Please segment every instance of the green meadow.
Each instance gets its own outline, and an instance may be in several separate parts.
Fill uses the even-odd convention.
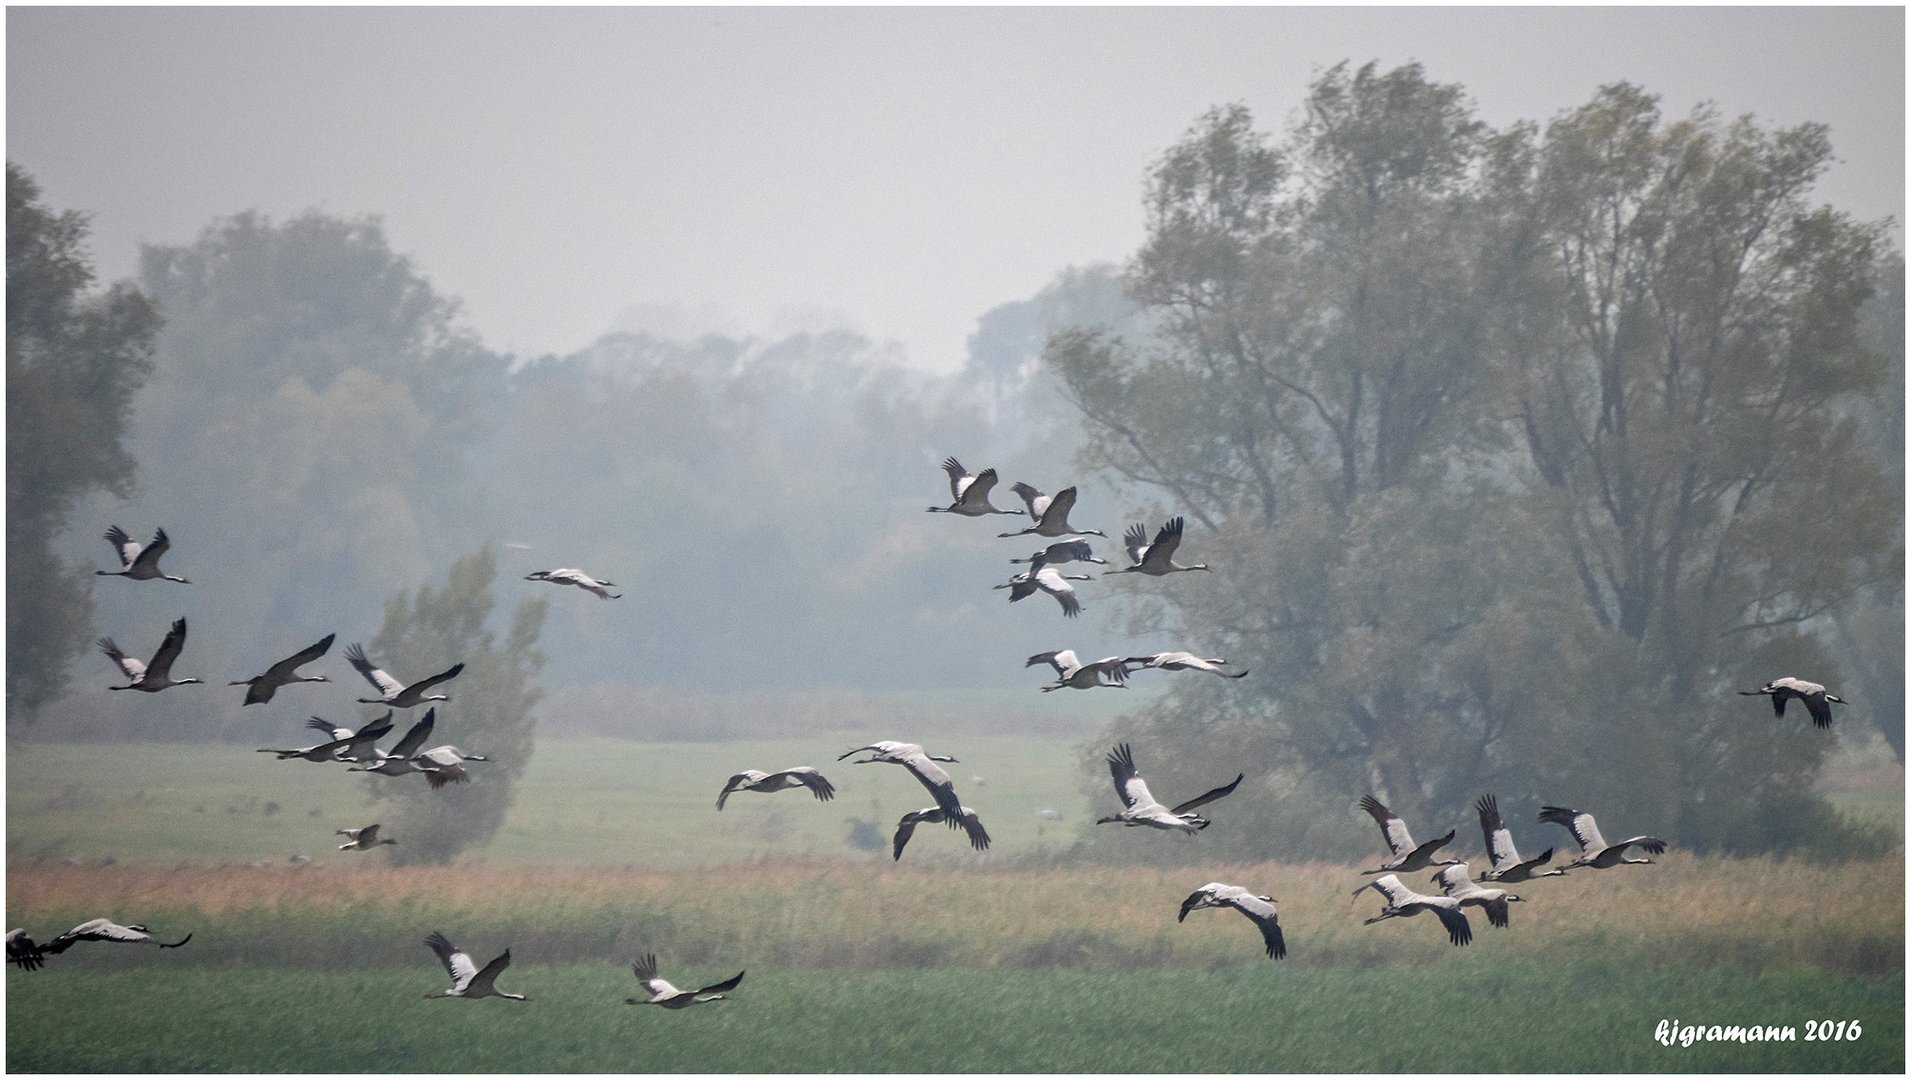
[[[451,866],[392,867],[387,856],[336,853],[330,830],[366,815],[365,777],[234,748],[24,746],[9,755],[7,921],[44,937],[96,915],[145,924],[164,939],[195,935],[182,950],[79,945],[37,972],[7,970],[7,1064],[13,1071],[670,1072],[1900,1071],[1904,1064],[1904,856],[1836,864],[1670,853],[1654,864],[1525,883],[1504,931],[1473,913],[1474,943],[1454,949],[1429,916],[1362,925],[1381,905],[1354,864],[1265,862],[1176,868],[1089,861],[1069,851],[1093,818],[1098,791],[1051,785],[1095,749],[1066,739],[997,735],[962,739],[956,776],[987,810],[996,850],[978,857],[947,829],[921,828],[902,862],[849,842],[858,819],[887,829],[927,798],[901,768],[833,762],[858,736],[706,745],[543,739],[501,835]],[[1210,879],[1251,886],[1277,898],[1290,956],[1270,961],[1248,921],[1224,909],[1175,918],[1182,898]],[[498,984],[531,1000],[424,1000],[449,983],[422,939],[438,929],[482,962],[509,948],[514,962]],[[679,986],[749,974],[731,1000],[678,1013],[631,1006],[630,959],[651,950]],[[841,793],[826,805],[798,790],[713,802],[732,771],[803,763],[827,769]],[[1659,1022],[1795,1027],[1796,1042],[1663,1046],[1653,1038]],[[1857,1039],[1806,1041],[1808,1021],[1857,1021]],[[1833,793],[1890,812],[1873,783]],[[133,786],[133,770],[166,785]]]

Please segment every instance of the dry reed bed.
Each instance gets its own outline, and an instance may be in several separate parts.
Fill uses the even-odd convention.
[[[480,951],[509,944],[520,957],[556,962],[622,957],[653,947],[689,962],[730,960],[871,970],[901,967],[1213,966],[1254,960],[1259,943],[1251,925],[1232,912],[1198,912],[1177,926],[1178,902],[1206,880],[1241,884],[1277,898],[1294,964],[1364,966],[1423,962],[1452,952],[1430,916],[1362,926],[1381,906],[1377,894],[1350,895],[1368,877],[1345,865],[1271,863],[1180,869],[1090,866],[1021,871],[925,860],[912,864],[729,865],[692,870],[450,867],[263,868],[9,867],[7,923],[55,933],[63,921],[103,915],[149,923],[161,934],[196,931],[191,962],[331,967],[391,952],[437,928]],[[1493,930],[1475,910],[1473,958],[1504,963],[1509,948],[1525,962],[1673,962],[1754,970],[1776,965],[1869,975],[1903,970],[1905,914],[1903,856],[1827,867],[1792,860],[1697,857],[1674,853],[1652,866],[1586,871],[1518,886],[1511,930]],[[1424,873],[1407,876],[1410,886],[1436,892]]]

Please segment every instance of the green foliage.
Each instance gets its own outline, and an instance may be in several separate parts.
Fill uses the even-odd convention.
[[[126,496],[131,491],[135,465],[123,442],[135,398],[150,371],[159,315],[142,293],[123,285],[89,295],[94,276],[86,250],[86,216],[76,211],[55,212],[42,203],[38,186],[23,169],[7,163],[7,700],[9,725],[29,725],[42,705],[58,696],[67,682],[67,662],[90,647],[92,606],[86,577],[55,554],[54,542],[78,499],[95,490]]]
[[[470,780],[431,789],[421,777],[368,775],[365,782],[381,802],[395,803],[395,814],[376,808],[385,827],[382,835],[400,841],[392,850],[394,863],[446,862],[469,847],[485,843],[498,831],[517,794],[520,780],[532,757],[534,718],[532,711],[542,694],[535,680],[546,659],[536,646],[549,607],[545,597],[526,598],[514,608],[502,643],[488,626],[496,604],[491,588],[497,575],[495,554],[488,548],[453,562],[443,589],[421,586],[415,594],[399,593],[388,602],[384,625],[369,649],[373,662],[403,681],[420,679],[463,662],[465,671],[433,692],[447,693],[452,701],[438,703],[433,732],[420,751],[447,744],[491,760],[465,766]],[[424,715],[415,707],[394,720],[394,740]]]
[[[1899,486],[1877,449],[1891,444],[1889,333],[1861,316],[1881,269],[1882,230],[1808,204],[1831,151],[1822,126],[1765,131],[1747,118],[1728,125],[1706,110],[1667,124],[1650,94],[1620,84],[1548,126],[1492,131],[1473,118],[1460,87],[1429,82],[1416,64],[1385,72],[1372,65],[1323,73],[1284,144],[1257,131],[1243,106],[1212,110],[1157,162],[1144,200],[1150,235],[1129,266],[1130,291],[1152,319],[1147,336],[1061,332],[1045,352],[1089,427],[1081,462],[1168,500],[1142,516],[1192,518],[1183,549],[1222,569],[1215,580],[1130,582],[1132,632],[1166,629],[1259,675],[1236,685],[1184,685],[1133,734],[1203,733],[1183,754],[1192,775],[1249,762],[1288,799],[1317,791],[1316,816],[1344,815],[1362,791],[1375,791],[1411,820],[1453,816],[1483,791],[1647,811],[1645,826],[1688,846],[1744,851],[1822,842],[1831,819],[1811,792],[1824,734],[1770,722],[1728,692],[1790,673],[1841,686],[1841,668],[1814,633],[1902,575]]]

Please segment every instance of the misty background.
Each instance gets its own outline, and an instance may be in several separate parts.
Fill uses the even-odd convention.
[[[491,649],[523,685],[464,728],[530,747],[529,731],[708,740],[916,722],[980,730],[1184,739],[1169,785],[1250,760],[1267,776],[1250,821],[1330,851],[1349,830],[1301,824],[1369,788],[1406,811],[1464,803],[1480,790],[1666,806],[1664,833],[1694,847],[1780,848],[1840,825],[1810,788],[1829,741],[1729,692],[1793,674],[1847,689],[1838,732],[1878,730],[1902,760],[1903,18],[1902,10],[1349,11],[243,11],[9,10],[9,208],[9,739],[275,744],[317,710],[347,723],[362,685],[339,655],[354,640],[404,679]],[[1083,583],[1083,618],[990,590],[1045,540],[996,538],[1018,519],[945,517],[944,456],[1012,482],[1081,489],[1074,523],[1108,532],[1097,553],[1119,563],[1122,530],[1187,515],[1182,558],[1217,574]],[[1184,648],[1256,671],[1240,683],[1188,677],[1132,694],[1039,695],[1027,655],[1064,647],[1091,657]],[[215,686],[111,695],[95,635],[147,657],[179,615],[193,628],[177,669]],[[331,686],[245,710],[226,686],[332,631]],[[107,525],[173,537],[165,567],[194,584],[105,582]],[[519,579],[562,565],[618,582],[617,602]]]

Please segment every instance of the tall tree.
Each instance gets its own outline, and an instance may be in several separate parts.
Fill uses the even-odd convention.
[[[497,576],[496,558],[489,546],[452,564],[443,587],[422,586],[414,593],[400,592],[388,602],[384,625],[370,648],[375,661],[392,672],[429,674],[463,662],[465,671],[439,689],[452,699],[438,704],[433,734],[421,750],[448,744],[491,760],[465,767],[471,779],[433,789],[419,777],[370,775],[364,780],[377,800],[394,804],[395,814],[382,814],[387,835],[400,840],[392,855],[398,863],[444,863],[469,847],[483,844],[495,834],[512,802],[533,748],[534,708],[542,694],[535,680],[546,659],[536,646],[549,608],[545,597],[526,598],[513,609],[502,642],[489,626],[496,602],[491,590]],[[394,739],[425,714],[416,707],[395,720]]]
[[[89,294],[94,276],[85,247],[87,224],[83,213],[48,209],[30,175],[10,161],[7,166],[7,699],[9,722],[24,725],[65,686],[68,660],[87,649],[92,635],[89,577],[60,558],[52,546],[79,497],[99,489],[124,497],[133,489],[134,459],[123,444],[134,400],[150,371],[160,315],[143,294],[124,284]]]
[[[1154,512],[1194,518],[1183,547],[1224,568],[1225,580],[1141,582],[1132,629],[1166,630],[1258,670],[1261,680],[1176,686],[1169,714],[1206,732],[1194,769],[1247,759],[1332,806],[1374,789],[1411,817],[1464,805],[1484,786],[1513,797],[1647,802],[1690,845],[1795,843],[1826,819],[1808,784],[1824,742],[1790,729],[1749,725],[1727,685],[1788,671],[1832,671],[1810,623],[1902,563],[1891,524],[1898,503],[1842,405],[1877,392],[1878,358],[1858,344],[1856,311],[1870,290],[1878,233],[1803,202],[1827,152],[1822,128],[1765,133],[1750,122],[1660,124],[1650,98],[1621,86],[1552,126],[1490,131],[1472,118],[1459,87],[1428,82],[1420,68],[1341,67],[1316,80],[1301,120],[1277,146],[1239,105],[1212,111],[1156,163],[1145,198],[1149,236],[1129,268],[1132,293],[1156,317],[1151,337],[1064,332],[1046,350],[1091,430],[1081,458],[1166,499]]]
[[[1817,123],[1766,131],[1746,117],[1726,124],[1708,107],[1668,123],[1652,95],[1620,83],[1549,125],[1533,162],[1522,228],[1541,238],[1542,306],[1506,353],[1510,408],[1520,421],[1537,488],[1569,550],[1586,605],[1600,624],[1639,646],[1649,661],[1654,713],[1682,718],[1665,750],[1676,767],[1677,791],[1712,789],[1681,801],[1687,842],[1746,843],[1733,818],[1752,818],[1774,788],[1797,789],[1808,779],[1824,740],[1793,752],[1778,770],[1743,753],[1744,714],[1723,690],[1800,670],[1829,683],[1842,675],[1809,632],[1871,582],[1901,579],[1901,487],[1888,474],[1850,406],[1885,389],[1886,364],[1861,338],[1860,311],[1875,285],[1881,230],[1810,202],[1811,185],[1831,162],[1830,133]]]

